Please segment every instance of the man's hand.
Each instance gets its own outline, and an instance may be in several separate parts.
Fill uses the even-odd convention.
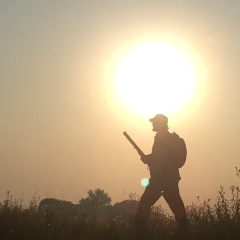
[[[150,162],[152,157],[151,154],[147,155],[145,155],[141,157],[141,161],[145,164],[148,164],[149,162],[149,160]]]

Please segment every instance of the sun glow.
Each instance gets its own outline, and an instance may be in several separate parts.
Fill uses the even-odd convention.
[[[134,49],[125,56],[120,62],[117,69],[115,77],[115,89],[119,99],[127,107],[134,111],[144,115],[153,115],[157,113],[162,113],[171,114],[177,111],[189,101],[194,93],[196,79],[196,75],[194,67],[190,60],[179,50],[168,44],[158,43],[149,43],[140,46]]]

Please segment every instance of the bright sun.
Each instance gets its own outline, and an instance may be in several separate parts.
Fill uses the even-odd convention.
[[[190,100],[194,92],[196,79],[194,67],[190,60],[181,51],[169,44],[157,43],[149,43],[140,46],[131,51],[123,58],[119,64],[116,72],[115,83],[116,91],[121,101],[132,110],[141,114],[147,115],[161,113],[171,114],[177,111]]]

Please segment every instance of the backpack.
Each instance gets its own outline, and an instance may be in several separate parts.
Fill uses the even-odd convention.
[[[170,138],[172,149],[172,154],[173,158],[176,163],[177,167],[180,168],[185,164],[187,156],[187,148],[185,142],[183,138],[179,137],[179,135],[174,132],[172,133],[171,134],[171,138]]]

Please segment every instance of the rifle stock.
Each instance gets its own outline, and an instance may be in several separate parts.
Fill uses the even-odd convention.
[[[138,153],[141,157],[145,156],[145,155],[142,151],[132,139],[125,131],[123,133],[124,135],[133,146],[137,151]]]

